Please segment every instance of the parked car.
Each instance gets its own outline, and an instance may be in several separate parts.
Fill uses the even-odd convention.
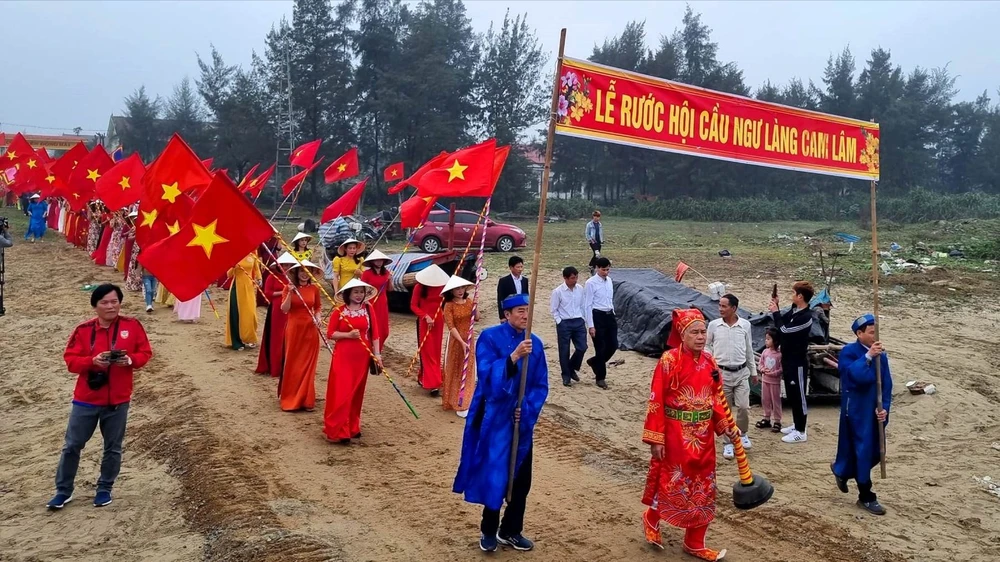
[[[432,211],[422,227],[414,234],[414,243],[426,253],[436,253],[447,249],[449,237],[449,211]],[[524,231],[514,225],[497,223],[487,217],[484,221],[486,230],[485,247],[504,252],[509,252],[525,246],[526,236]],[[475,233],[479,214],[471,211],[456,211],[453,243],[455,247],[467,245]],[[477,231],[473,243],[473,247],[478,244],[483,232]]]

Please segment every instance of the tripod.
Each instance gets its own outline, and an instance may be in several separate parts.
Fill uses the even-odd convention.
[[[4,299],[5,273],[5,253],[4,249],[0,248],[0,317],[5,315]]]

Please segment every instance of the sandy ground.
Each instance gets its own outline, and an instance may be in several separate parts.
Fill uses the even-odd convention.
[[[252,374],[258,354],[223,349],[222,324],[206,306],[199,324],[177,324],[168,308],[142,314],[139,294],[127,295],[124,313],[142,316],[157,356],[137,377],[122,473],[113,505],[98,511],[89,505],[101,453],[96,438],[83,454],[75,503],[54,514],[42,507],[51,494],[73,384],[60,355],[72,327],[92,314],[82,284],[116,279],[115,273],[91,264],[84,254],[53,237],[33,246],[20,244],[7,253],[7,314],[0,323],[0,560],[36,561],[73,560],[397,561],[478,559],[478,510],[450,492],[465,423],[420,391],[405,371],[415,350],[411,317],[395,316],[385,361],[421,415],[414,420],[385,379],[369,378],[361,443],[345,448],[326,443],[321,433],[322,401],[314,413],[289,414],[278,411],[274,380]],[[837,407],[813,406],[807,445],[783,446],[773,434],[753,432],[752,468],[767,476],[777,488],[772,502],[743,513],[732,508],[730,484],[738,479],[734,464],[720,459],[719,517],[709,532],[710,544],[730,549],[729,561],[983,561],[1000,559],[1000,499],[981,490],[974,477],[999,477],[1000,389],[987,354],[995,350],[1000,312],[955,308],[932,302],[895,302],[884,309],[883,332],[897,382],[888,444],[889,478],[875,485],[890,514],[872,517],[854,507],[855,496],[838,493],[829,472],[837,437]],[[625,363],[610,370],[608,392],[595,387],[591,376],[569,390],[559,383],[554,331],[545,300],[537,309],[537,333],[548,342],[552,389],[536,433],[534,476],[524,530],[538,545],[532,553],[499,552],[497,560],[681,560],[680,531],[665,529],[666,552],[655,552],[642,541],[639,500],[649,451],[639,440],[653,359],[619,351]],[[772,280],[728,274],[732,288],[753,309],[763,308]],[[832,331],[843,336],[864,304],[861,292],[841,289]],[[902,384],[911,378],[935,382],[940,393],[932,396],[909,396]],[[322,353],[316,391],[323,397],[330,362]],[[539,281],[545,295],[559,281],[556,271],[544,271]],[[214,292],[215,303],[224,311],[225,294]],[[487,298],[484,319],[494,315]]]

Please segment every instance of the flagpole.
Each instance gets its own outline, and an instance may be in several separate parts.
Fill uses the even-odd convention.
[[[879,296],[879,256],[877,226],[876,196],[877,186],[876,181],[872,180],[870,186],[871,224],[872,252],[872,274],[873,308],[875,340],[879,342],[879,307],[880,303]],[[880,464],[880,479],[886,479],[886,457],[885,424],[878,421]],[[877,412],[883,410],[882,389],[881,357],[877,357],[875,361],[876,403]]]
[[[555,72],[547,136],[545,159],[542,177],[540,198],[530,282],[527,326],[525,332],[525,340],[530,342],[532,330],[533,315],[542,247],[545,213],[549,183],[556,123],[558,118],[559,86],[567,30],[563,28],[560,33],[558,56]],[[522,364],[517,402],[515,408],[515,418],[512,444],[509,463],[506,499],[509,505],[512,497],[519,439],[521,405],[525,394],[529,357],[524,357]]]

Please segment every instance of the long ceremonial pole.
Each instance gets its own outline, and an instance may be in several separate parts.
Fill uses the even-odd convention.
[[[528,315],[525,340],[530,341],[532,330],[533,314],[542,246],[544,223],[556,124],[557,120],[560,77],[567,29],[563,28],[560,33],[560,37],[557,62],[555,72],[547,137],[545,158],[541,184],[539,208],[530,281]],[[509,465],[507,491],[506,497],[508,504],[511,500],[513,484],[515,475],[517,454],[519,442],[520,412],[525,392],[529,357],[523,359],[520,377],[513,436]]]
[[[876,181],[872,180],[870,186],[872,257],[873,314],[875,319],[874,327],[875,331],[875,340],[879,342],[879,252],[877,226],[876,194],[877,188]],[[886,456],[885,427],[883,423],[878,422],[880,462],[880,479],[886,479]],[[875,359],[876,383],[876,403],[878,412],[883,409],[882,393],[881,356]]]

